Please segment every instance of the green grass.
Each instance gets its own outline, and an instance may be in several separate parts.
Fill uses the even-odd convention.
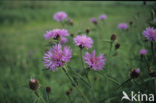
[[[120,84],[124,81],[129,78],[128,74],[130,69],[139,67],[139,61],[133,57],[138,55],[140,49],[145,47],[143,43],[139,41],[143,39],[142,32],[148,24],[150,17],[151,8],[153,4],[145,6],[140,2],[82,2],[44,2],[34,2],[34,6],[29,2],[16,2],[12,3],[5,2],[1,4],[0,13],[1,11],[0,17],[2,22],[0,25],[0,93],[0,103],[30,103],[34,101],[36,97],[33,93],[28,87],[29,79],[32,77],[37,79],[40,83],[40,89],[41,93],[46,86],[50,86],[52,89],[50,96],[51,103],[69,103],[69,100],[65,92],[72,86],[61,69],[55,72],[49,71],[43,71],[44,68],[42,62],[42,58],[47,48],[48,41],[45,40],[43,36],[46,30],[49,30],[57,28],[62,28],[62,26],[58,23],[52,19],[53,14],[58,11],[62,10],[67,12],[68,16],[74,20],[74,27],[66,26],[64,27],[69,30],[70,33],[78,34],[79,31],[84,32],[87,27],[91,28],[91,33],[88,35],[93,38],[94,42],[93,48],[88,51],[96,49],[98,54],[103,53],[105,54],[107,61],[104,70],[101,72],[105,73],[109,72],[111,76],[118,80]],[[129,83],[126,87],[121,90],[117,90],[118,85],[104,77],[92,71],[89,75],[94,88],[94,95],[91,90],[84,86],[81,80],[80,86],[91,102],[101,101],[97,103],[102,103],[104,98],[108,98],[104,103],[120,103],[121,95],[122,97],[121,91],[124,90],[134,90],[140,89],[133,83]],[[109,64],[110,64],[108,55],[110,46],[111,45],[103,40],[109,40],[112,33],[116,33],[118,37],[117,42],[121,43],[121,47],[118,51],[118,55],[111,58],[112,67],[110,68]],[[74,45],[71,37],[69,37],[69,43],[67,43],[73,50],[73,56],[69,65],[76,71],[82,70],[81,65],[79,52],[79,48]],[[97,28],[92,24],[88,21],[92,17],[98,17],[102,13],[106,13],[108,17],[104,25],[100,22],[99,25],[101,29]],[[133,26],[128,29],[128,31],[122,31],[117,29],[117,25],[121,22],[129,23],[130,20],[134,22]],[[74,103],[84,103],[75,88],[71,95],[72,100],[74,100]],[[94,84],[94,77],[98,78]],[[140,15],[136,16],[139,11]],[[112,95],[116,95],[114,96],[111,98]],[[132,88],[128,87],[131,86]]]

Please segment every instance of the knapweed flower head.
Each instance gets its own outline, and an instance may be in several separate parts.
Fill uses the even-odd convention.
[[[146,30],[143,31],[143,35],[148,39],[146,40],[152,41],[156,41],[156,29],[155,29],[152,27],[153,28],[147,27]]]
[[[69,35],[67,30],[65,29],[53,29],[55,30],[47,31],[46,35],[45,33],[44,36],[47,40],[51,38],[52,38],[59,41],[61,44],[66,43],[68,41],[67,38],[64,37]]]
[[[48,69],[51,69],[53,71],[57,71],[55,70],[59,67],[63,67],[65,63],[69,62],[71,57],[72,57],[72,50],[68,48],[70,47],[65,46],[63,50],[62,51],[62,46],[59,44],[55,45],[50,49],[50,50],[46,52],[43,58],[44,62],[43,61],[44,66]]]
[[[94,17],[93,16],[90,20],[90,22],[95,23],[93,24],[97,24],[97,19]]]
[[[153,21],[156,23],[156,19],[155,17]]]
[[[124,30],[128,29],[128,25],[125,23],[120,23],[118,26],[119,29],[123,29]]]
[[[36,79],[32,78],[31,78],[29,82],[29,87],[30,89],[35,91],[36,90],[39,88],[39,83]]]
[[[107,15],[105,14],[103,14],[99,16],[100,21],[101,20],[105,20],[107,17]]]
[[[138,68],[136,69],[131,70],[130,75],[132,79],[138,78],[140,74],[140,69]]]
[[[74,40],[75,44],[81,48],[85,48],[83,47],[87,48],[87,49],[92,47],[93,42],[91,38],[85,35],[79,35],[75,37]]]
[[[141,49],[140,51],[140,55],[146,55],[147,54],[147,50],[145,49]]]
[[[53,17],[53,19],[59,22],[60,22],[67,18],[67,14],[63,11],[58,11],[60,12],[55,13]]]
[[[100,54],[97,58],[95,55],[95,49],[91,54],[87,52],[86,52],[84,57],[83,58],[86,63],[87,63],[90,68],[92,68],[97,71],[98,70],[102,70],[102,69],[105,64],[106,60],[103,54]]]

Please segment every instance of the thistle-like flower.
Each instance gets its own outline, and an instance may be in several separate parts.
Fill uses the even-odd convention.
[[[60,12],[55,13],[53,17],[53,19],[59,22],[60,22],[67,18],[67,14],[63,11],[58,11]]]
[[[120,23],[118,26],[119,29],[123,29],[124,30],[128,29],[128,25],[125,23]]]
[[[145,28],[147,29],[143,31],[143,35],[148,39],[146,40],[152,41],[156,41],[156,28],[155,30],[152,26],[152,28],[148,27],[149,28]]]
[[[106,14],[103,14],[99,16],[99,19],[103,21],[104,20],[108,17],[107,16]]]
[[[74,40],[75,44],[81,48],[81,49],[85,47],[86,49],[87,47],[87,49],[92,47],[93,42],[91,38],[85,35],[79,35],[75,37]]]
[[[72,50],[68,48],[70,47],[65,46],[63,50],[62,51],[62,46],[59,44],[55,45],[50,49],[50,50],[46,52],[43,58],[44,62],[43,61],[44,66],[48,69],[51,69],[53,71],[57,71],[55,70],[59,67],[63,67],[65,63],[69,62],[71,57],[72,57]]]
[[[90,68],[92,68],[97,71],[98,70],[102,70],[102,69],[105,64],[106,60],[103,54],[101,54],[97,57],[95,57],[95,49],[91,54],[87,52],[86,52],[84,57],[83,58],[86,63],[87,63]]]
[[[92,24],[97,24],[98,23],[96,18],[94,17],[93,16],[90,20],[90,22],[94,23]]]
[[[68,41],[67,38],[64,38],[69,35],[68,31],[65,29],[53,29],[55,30],[47,31],[46,35],[45,33],[44,36],[47,40],[51,38],[55,39],[56,40],[57,40],[62,44],[66,43]]]
[[[147,54],[147,50],[145,49],[141,49],[140,51],[140,55],[146,55]]]

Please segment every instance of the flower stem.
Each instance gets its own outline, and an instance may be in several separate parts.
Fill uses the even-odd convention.
[[[46,103],[44,100],[36,90],[35,92],[34,92],[37,97],[43,102],[41,103]]]
[[[133,79],[130,78],[129,79],[122,83],[118,88],[119,89],[124,85]]]
[[[151,49],[153,57],[154,57],[154,53],[153,42],[151,42]]]
[[[100,74],[111,81],[118,85],[120,85],[120,83],[116,80],[111,77],[109,77],[109,76],[99,72],[96,72]]]
[[[70,75],[69,74],[65,66],[62,68],[68,78],[72,83],[73,85],[74,83],[74,87],[78,90],[81,95],[86,101],[88,103],[90,103],[88,99],[80,89],[78,85],[75,85],[74,81]]]
[[[85,73],[87,73],[85,69],[85,66],[83,60],[82,53],[82,49],[80,47],[80,54],[81,58],[82,68],[83,68]]]
[[[90,86],[91,86],[90,80],[89,79],[87,70],[85,69],[85,65],[83,61],[82,50],[80,47],[80,53],[81,59],[82,67],[85,73],[85,75]]]
[[[81,95],[86,101],[88,103],[90,103],[88,99],[80,89],[77,85],[76,87],[77,89]]]

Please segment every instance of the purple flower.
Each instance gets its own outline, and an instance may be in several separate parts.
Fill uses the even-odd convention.
[[[58,45],[54,45],[50,50],[46,52],[43,58],[44,62],[43,63],[44,65],[47,69],[51,69],[53,71],[57,71],[55,70],[59,67],[63,67],[65,63],[69,62],[71,57],[72,57],[72,50],[68,48],[70,47],[65,46],[67,47],[64,47],[63,51],[62,48],[62,47],[59,43]]]
[[[105,20],[107,17],[107,15],[105,14],[103,14],[99,16],[100,21],[101,20]]]
[[[156,23],[156,19],[155,17],[153,21]]]
[[[155,30],[152,26],[152,28],[148,27],[148,29],[147,27],[145,31],[144,29],[143,35],[150,41],[156,41],[156,28]]]
[[[90,19],[90,23],[91,22],[95,24],[97,24],[97,21],[95,17],[93,17]]]
[[[138,68],[134,71],[139,74],[140,73],[140,69]]]
[[[95,49],[91,54],[87,52],[86,51],[84,58],[83,56],[84,61],[88,64],[88,66],[94,69],[95,70],[102,70],[102,68],[104,65],[106,61],[106,60],[103,54],[101,54],[97,57],[95,57]]]
[[[140,55],[146,55],[147,54],[147,50],[145,49],[141,49],[140,51]]]
[[[65,12],[61,11],[60,11],[56,13],[55,13],[53,17],[54,19],[55,20],[59,22],[67,18],[67,14]]]
[[[61,46],[62,45],[68,41],[68,39],[63,37],[62,37],[60,41]]]
[[[85,35],[79,35],[75,37],[74,40],[75,44],[81,48],[82,48],[86,47],[87,49],[92,47],[93,42],[91,38]]]
[[[44,36],[47,40],[51,38],[55,39],[56,40],[60,41],[61,44],[65,44],[63,43],[67,42],[67,39],[64,37],[69,35],[67,30],[65,29],[53,29],[55,30],[47,31],[46,35],[45,33]]]
[[[119,29],[124,29],[122,30],[128,29],[128,25],[125,23],[120,23],[118,26]]]

